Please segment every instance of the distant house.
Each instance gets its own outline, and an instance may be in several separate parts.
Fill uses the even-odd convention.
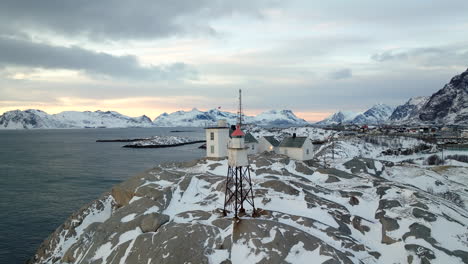
[[[280,142],[276,140],[274,136],[263,136],[265,137],[261,137],[259,140],[258,152],[271,151],[278,153],[278,148],[280,144]]]
[[[298,137],[294,133],[293,136],[285,138],[279,145],[279,153],[286,155],[293,159],[300,160],[308,160],[313,158],[313,146],[311,140],[307,137]]]
[[[259,143],[252,134],[248,133],[245,136],[245,145],[247,148],[247,154],[255,154],[259,152],[258,150],[259,144]]]

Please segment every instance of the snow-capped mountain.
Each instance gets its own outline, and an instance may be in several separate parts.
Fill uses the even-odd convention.
[[[154,125],[164,127],[200,127],[208,125],[214,125],[219,119],[226,119],[228,123],[235,124],[237,119],[237,115],[233,113],[221,111],[217,109],[214,109],[204,112],[194,108],[190,111],[178,111],[170,114],[164,113],[157,117],[154,121]],[[264,112],[256,116],[244,116],[244,123],[253,123],[262,126],[283,126],[306,125],[308,124],[306,120],[298,118],[291,110],[272,110],[270,111]]]
[[[466,71],[453,77],[449,83],[430,97],[422,96],[410,98],[407,102],[395,108],[381,104],[377,104],[370,109],[351,120],[347,120],[343,112],[339,112],[317,123],[319,125],[330,125],[342,123],[355,124],[403,124],[422,125],[426,124],[448,125],[452,124],[459,125],[468,125],[468,68]]]
[[[52,116],[41,110],[30,109],[25,111],[15,110],[6,112],[0,116],[0,129],[36,129],[59,128],[67,128],[68,126],[64,124],[52,117]]]
[[[350,122],[357,116],[362,113],[360,113],[351,111],[340,111],[338,112],[333,114],[327,118],[323,120],[316,123],[316,124],[321,125],[332,125],[349,123]]]
[[[178,111],[168,114],[169,113],[164,113],[157,117],[153,122],[155,126],[162,127],[201,127],[209,125],[215,124],[218,119],[226,119],[229,123],[234,122],[235,118],[236,118],[235,114],[227,112],[222,112],[216,109],[214,109],[204,112],[195,108],[190,111]]]
[[[67,128],[114,128],[137,127],[201,127],[209,125],[214,125],[219,119],[225,119],[230,124],[235,124],[237,120],[237,115],[233,113],[220,111],[219,109],[212,109],[205,112],[195,108],[190,111],[179,111],[168,114],[164,113],[159,116],[152,122],[150,118],[144,115],[139,117],[129,117],[114,111],[97,111],[93,112],[89,111],[80,112],[76,111],[67,111],[56,114],[48,114],[44,111],[31,109],[23,111],[17,110],[6,112],[0,116],[0,129],[44,129]],[[307,121],[296,117],[291,110],[272,110],[260,114],[257,116],[244,116],[244,123],[250,123],[262,126],[293,126],[308,125]]]
[[[101,127],[111,128],[132,127],[149,127],[153,126],[152,122],[147,116],[143,116],[134,118],[123,115],[117,112],[111,111],[104,112],[99,110],[94,112],[87,111],[83,112],[71,111],[67,111],[50,115],[43,111],[31,109],[23,111],[17,110],[7,112],[0,116],[0,129],[39,129],[74,128]]]
[[[60,112],[62,113],[51,115],[61,122],[69,125],[72,127],[106,127],[110,128],[123,127],[150,127],[153,125],[151,119],[144,115],[140,117],[136,117],[134,118],[126,116],[114,111],[108,111],[104,112],[99,110],[94,112],[87,111],[83,112],[72,111]]]
[[[426,104],[430,97],[420,96],[419,97],[415,97],[411,98],[404,104],[396,107],[392,114],[389,118],[388,122],[399,123],[404,122],[408,120],[409,118],[414,116],[418,114],[422,107]]]
[[[427,102],[421,109],[418,115],[412,120],[421,121],[425,123],[446,124],[463,124],[468,125],[468,68],[466,71],[452,78],[451,81],[440,90],[432,95]]]
[[[363,113],[356,116],[351,122],[355,124],[381,124],[386,122],[387,120],[392,114],[395,108],[384,104],[377,104],[372,107]]]
[[[386,122],[393,112],[394,108],[390,106],[383,104],[376,104],[366,111],[362,113],[357,113],[349,111],[342,111],[338,112],[323,120],[316,123],[318,125],[324,125],[347,124],[381,124]]]
[[[247,123],[253,123],[257,125],[264,126],[287,126],[302,125],[306,125],[309,123],[303,119],[299,118],[290,110],[271,110],[262,113],[256,116],[250,120],[246,118]]]

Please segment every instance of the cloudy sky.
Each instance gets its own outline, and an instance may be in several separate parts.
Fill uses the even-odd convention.
[[[249,115],[272,109],[291,109],[299,116],[311,121],[318,120],[338,110],[363,111],[376,103],[401,104],[411,96],[429,95],[441,88],[453,76],[468,68],[468,0],[425,1],[417,0],[377,1],[373,0],[337,1],[293,0],[289,1],[245,0],[230,1],[214,0],[145,0],[119,1],[103,0],[59,1],[1,0],[0,5],[0,112],[16,109],[38,108],[53,113],[68,110],[114,110],[132,116],[145,114],[153,118],[162,113],[195,108],[205,110],[221,106],[225,110],[235,110],[237,89],[243,89],[245,106]]]

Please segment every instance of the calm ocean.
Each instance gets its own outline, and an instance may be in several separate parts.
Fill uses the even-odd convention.
[[[0,131],[0,263],[23,263],[33,255],[39,244],[76,210],[95,199],[114,185],[125,180],[135,174],[153,167],[162,162],[192,160],[204,156],[204,150],[198,149],[199,144],[182,146],[173,148],[151,149],[140,149],[122,148],[123,143],[96,143],[96,139],[138,138],[156,135],[171,135],[188,136],[204,139],[203,128],[177,128],[177,130],[190,130],[194,132],[170,133],[171,128],[128,128],[126,129],[88,129]]]

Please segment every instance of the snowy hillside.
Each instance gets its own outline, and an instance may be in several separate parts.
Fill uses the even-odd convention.
[[[399,123],[407,121],[410,117],[416,116],[420,111],[422,107],[426,104],[429,99],[429,97],[419,96],[421,97],[414,97],[408,100],[406,103],[395,108],[388,121],[391,122]]]
[[[233,113],[219,111],[218,109],[214,109],[204,112],[197,109],[193,109],[190,111],[179,111],[169,114],[165,113],[159,116],[154,121],[155,126],[170,127],[202,127],[208,125],[212,125],[216,124],[217,120],[226,119],[229,124],[235,124],[237,120],[237,115]],[[273,110],[264,112],[256,116],[244,116],[244,123],[252,123],[261,126],[299,126],[309,124],[304,120],[299,118],[290,110]]]
[[[43,243],[30,263],[275,263],[363,263],[367,264],[388,263],[468,263],[468,212],[464,207],[468,196],[466,192],[468,181],[459,175],[468,175],[468,165],[431,166],[391,162],[383,157],[379,159],[351,157],[338,158],[325,167],[315,162],[307,164],[276,154],[262,154],[251,157],[253,185],[259,216],[252,219],[250,207],[246,207],[247,213],[237,222],[232,219],[233,214],[222,216],[227,160],[216,161],[203,159],[186,163],[165,164],[135,176],[113,188],[111,193],[106,194],[74,214]]]
[[[144,116],[132,118],[113,111],[104,112],[99,110],[94,112],[86,111],[84,112],[68,111],[50,115],[40,110],[31,110],[22,111],[18,110],[7,112],[0,116],[0,129],[45,129],[68,128],[90,128],[103,127],[110,128],[133,127],[150,127],[153,125],[151,121],[148,117]]]

